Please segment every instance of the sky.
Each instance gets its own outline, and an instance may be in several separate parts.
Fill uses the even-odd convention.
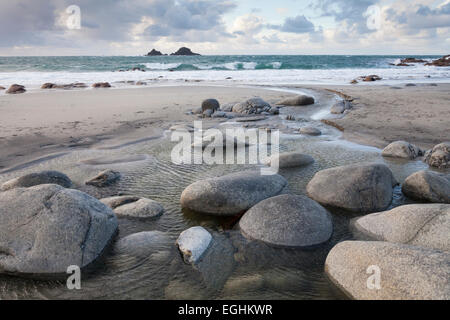
[[[450,54],[450,0],[231,0],[13,0],[0,0],[0,56],[52,55],[142,55],[154,48],[165,53],[172,53],[182,46],[186,46],[199,53],[212,55],[235,54],[255,55],[260,54],[356,54],[441,55]]]

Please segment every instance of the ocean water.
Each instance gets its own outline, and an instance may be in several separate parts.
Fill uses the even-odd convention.
[[[79,82],[91,83],[101,81],[116,83],[115,87],[127,86],[126,81],[145,81],[163,85],[168,84],[188,82],[202,82],[252,84],[347,84],[353,79],[362,75],[375,74],[382,76],[384,85],[402,82],[448,82],[450,78],[450,68],[429,66],[419,64],[409,67],[398,67],[390,65],[398,62],[406,56],[345,56],[325,55],[279,56],[275,55],[249,56],[172,56],[150,57],[143,56],[129,57],[118,56],[106,57],[0,57],[0,85],[19,83],[32,88],[37,87],[46,82],[66,83]],[[415,56],[430,61],[440,57],[436,56]],[[141,70],[131,71],[134,67]]]

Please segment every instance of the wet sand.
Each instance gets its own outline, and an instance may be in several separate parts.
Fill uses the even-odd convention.
[[[199,108],[203,99],[216,98],[223,104],[240,102],[258,96],[272,103],[289,95],[262,89],[192,86],[182,86],[180,87],[150,87],[135,89],[106,89],[71,91],[50,91],[0,96],[0,172],[38,158],[79,148],[86,148],[100,143],[104,146],[113,146],[140,139],[151,139],[159,136],[174,124],[185,122],[192,122],[195,117],[185,114],[190,110]]]
[[[354,98],[352,111],[343,118],[333,120],[333,122],[344,129],[344,139],[361,144],[382,148],[395,141],[404,140],[415,144],[424,149],[429,149],[442,142],[450,140],[450,84],[439,84],[435,87],[428,84],[418,84],[414,86],[407,86],[403,85],[393,86],[376,85],[372,86],[358,85],[354,86],[327,86],[326,88],[338,91]]]
[[[223,104],[240,102],[258,95],[272,104],[293,94],[257,88],[249,88],[209,86],[182,86],[180,87],[150,87],[135,89],[107,89],[72,91],[52,91],[0,96],[0,172],[19,167],[23,164],[41,157],[49,157],[78,148],[90,147],[101,143],[102,147],[119,145],[133,140],[157,138],[167,129],[176,123],[191,122],[197,118],[186,114],[189,110],[198,108],[203,100],[209,98],[216,98]],[[332,89],[353,97],[354,109],[343,118],[331,120],[344,130],[344,139],[362,144],[383,148],[392,141],[406,140],[423,148],[429,148],[443,141],[450,140],[450,84],[441,84],[433,86],[423,84],[415,87],[378,85],[374,86],[301,86],[299,90],[304,88],[316,90]]]

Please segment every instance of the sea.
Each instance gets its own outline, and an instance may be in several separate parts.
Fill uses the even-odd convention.
[[[423,83],[440,83],[450,81],[450,67],[436,67],[417,64],[407,67],[392,66],[408,56],[381,56],[331,55],[245,55],[241,56],[233,55],[223,56],[88,56],[0,57],[0,85],[5,87],[14,83],[25,85],[27,89],[38,88],[44,83],[48,82],[60,84],[79,82],[90,84],[97,82],[109,82],[116,88],[132,86],[133,82],[140,81],[157,85],[175,85],[205,82],[218,84],[267,85],[317,84],[330,85],[343,85],[360,76],[376,74],[384,79],[376,84]],[[414,56],[418,58],[431,61],[441,56]]]

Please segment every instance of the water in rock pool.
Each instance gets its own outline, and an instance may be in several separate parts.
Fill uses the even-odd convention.
[[[245,239],[236,227],[237,218],[220,219],[182,210],[180,206],[180,195],[187,186],[199,180],[257,167],[249,165],[222,165],[218,166],[196,165],[174,165],[170,159],[173,145],[168,134],[165,138],[128,145],[122,148],[99,150],[95,149],[79,150],[22,170],[0,175],[0,183],[27,172],[52,169],[67,173],[78,188],[98,198],[122,194],[142,196],[160,202],[165,208],[165,214],[157,220],[143,221],[128,219],[119,219],[119,239],[128,235],[144,231],[162,231],[170,237],[170,241],[146,254],[116,250],[114,246],[88,275],[83,274],[81,290],[68,290],[64,281],[41,281],[4,276],[0,276],[0,299],[338,299],[345,298],[329,281],[324,272],[324,265],[327,254],[336,243],[353,238],[348,227],[350,219],[359,215],[328,208],[333,218],[334,230],[331,240],[322,245],[307,249],[291,249],[273,248],[262,243]],[[310,118],[305,123],[319,125],[324,134],[318,137],[289,134],[282,135],[280,151],[294,151],[312,155],[316,161],[313,165],[302,168],[279,170],[289,183],[284,193],[305,194],[306,186],[316,172],[327,168],[354,163],[377,162],[388,164],[398,181],[403,181],[408,175],[427,167],[423,162],[382,159],[380,150],[361,146],[339,140],[337,131]],[[201,225],[231,241],[233,252],[231,262],[226,251],[218,252],[206,278],[191,266],[184,263],[175,246],[175,242],[181,232],[191,227]],[[122,179],[112,187],[100,189],[83,185],[84,180],[104,169],[119,170],[123,175]],[[392,207],[407,203],[397,187]],[[301,126],[305,124],[280,120],[287,127]]]

